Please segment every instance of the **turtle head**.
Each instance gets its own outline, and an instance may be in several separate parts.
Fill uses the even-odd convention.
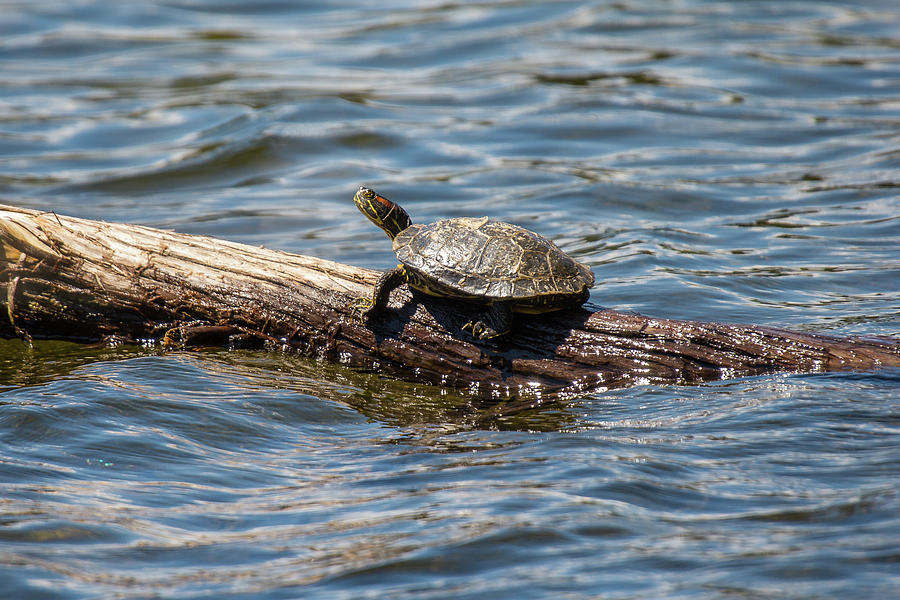
[[[378,194],[370,188],[360,187],[353,198],[358,209],[371,221],[385,231],[392,240],[402,231],[411,226],[411,220],[406,212],[398,205]]]

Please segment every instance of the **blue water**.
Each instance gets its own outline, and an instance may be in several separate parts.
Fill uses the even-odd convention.
[[[594,268],[594,304],[663,317],[755,323],[843,335],[900,335],[900,9],[895,2],[744,1],[502,2],[269,2],[189,0],[108,3],[51,1],[0,3],[0,203],[199,233],[381,269],[396,264],[388,239],[357,212],[350,197],[364,183],[403,204],[415,221],[486,214],[536,229]],[[19,599],[168,598],[686,598],[900,598],[900,372],[785,374],[685,387],[640,386],[556,402],[504,416],[457,391],[396,381],[294,356],[243,351],[167,352],[0,339],[0,597]]]

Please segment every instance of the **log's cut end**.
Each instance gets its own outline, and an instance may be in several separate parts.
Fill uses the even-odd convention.
[[[779,371],[798,372],[900,366],[900,342],[894,339],[854,340],[761,327],[660,319],[602,309],[591,312],[584,308],[537,316],[519,315],[512,335],[493,342],[475,342],[459,331],[470,315],[450,301],[414,298],[403,287],[392,294],[391,309],[363,325],[353,310],[353,300],[370,293],[378,272],[324,260],[215,239],[132,225],[101,222],[0,205],[0,336],[94,341],[107,338],[131,340],[160,339],[173,346],[230,342],[290,350],[338,363],[494,397],[560,392],[579,393],[643,383],[690,383]]]

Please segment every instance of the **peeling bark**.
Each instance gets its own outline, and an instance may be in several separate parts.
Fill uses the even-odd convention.
[[[576,394],[643,383],[692,383],[765,373],[871,369],[881,366],[900,366],[900,340],[888,338],[858,339],[801,333],[766,327],[660,319],[603,309],[591,311],[584,308],[537,316],[517,315],[513,333],[500,342],[476,342],[459,330],[469,317],[465,307],[446,301],[411,296],[404,287],[392,294],[391,309],[364,326],[353,316],[351,301],[369,292],[379,272],[310,257],[139,226],[92,221],[0,205],[0,337],[47,338],[92,342],[110,339],[175,346],[222,345],[288,350],[361,369],[387,373],[400,378],[467,390],[480,397],[539,396],[546,393]]]

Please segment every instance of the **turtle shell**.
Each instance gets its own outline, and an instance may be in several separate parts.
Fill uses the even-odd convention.
[[[546,311],[572,300],[580,299],[579,304],[587,298],[587,290],[593,285],[594,277],[590,268],[574,260],[547,238],[523,228],[484,217],[446,219],[426,225],[412,225],[398,234],[393,241],[393,248],[401,263],[419,273],[428,285],[427,291],[439,295],[468,297],[486,301],[513,300],[522,305],[541,304]]]

